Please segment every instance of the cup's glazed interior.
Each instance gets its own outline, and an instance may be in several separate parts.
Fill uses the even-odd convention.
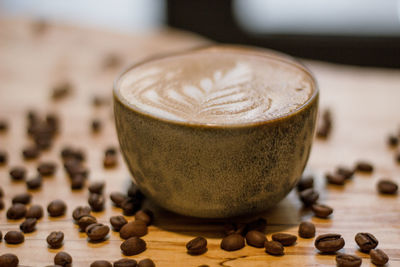
[[[304,66],[287,56],[270,51],[231,46],[218,46],[204,49],[227,49],[236,53],[253,53],[260,57],[264,56],[273,57],[297,68],[312,81],[313,94],[304,104],[291,112],[269,120],[226,125],[210,124],[177,121],[156,116],[137,108],[126,100],[119,92],[120,81],[129,71],[156,59],[145,60],[127,69],[116,81],[114,87],[114,107],[117,132],[122,152],[133,178],[143,193],[157,204],[169,210],[185,215],[198,217],[217,218],[229,217],[263,211],[274,205],[287,195],[300,178],[308,159],[312,142],[318,107],[318,88],[312,75]]]

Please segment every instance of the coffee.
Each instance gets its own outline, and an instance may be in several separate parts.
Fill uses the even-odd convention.
[[[313,94],[313,83],[308,74],[270,53],[263,52],[261,56],[257,52],[238,49],[231,49],[216,47],[151,61],[140,65],[126,73],[120,81],[119,92],[123,99],[137,110],[168,120],[198,124],[219,124],[226,125],[265,121],[286,115],[297,109],[307,102]]]

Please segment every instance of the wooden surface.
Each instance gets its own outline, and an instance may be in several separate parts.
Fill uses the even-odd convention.
[[[198,37],[170,30],[144,35],[136,36],[53,25],[41,34],[34,34],[31,23],[20,20],[1,20],[0,22],[0,118],[6,118],[11,124],[8,132],[0,135],[0,147],[9,153],[8,165],[0,167],[0,182],[5,192],[6,209],[10,206],[11,199],[15,194],[26,191],[25,183],[10,182],[8,171],[10,167],[21,164],[28,166],[30,178],[34,175],[38,160],[26,162],[21,157],[21,149],[30,142],[25,133],[25,116],[28,109],[34,109],[40,112],[55,112],[61,116],[61,131],[52,149],[41,156],[40,160],[51,160],[59,163],[59,167],[55,176],[45,179],[43,189],[33,193],[33,202],[46,206],[52,199],[61,198],[68,202],[68,211],[66,217],[51,219],[46,215],[38,224],[36,233],[26,234],[26,242],[20,245],[7,245],[4,241],[0,243],[0,254],[9,252],[18,255],[21,266],[43,266],[51,264],[56,251],[65,250],[74,257],[74,266],[89,266],[92,261],[99,259],[114,261],[122,257],[119,246],[121,242],[118,233],[112,232],[108,240],[97,244],[88,243],[84,234],[80,233],[72,222],[71,213],[75,207],[86,203],[88,195],[87,189],[75,193],[70,190],[68,179],[60,165],[59,150],[67,144],[85,149],[90,169],[90,180],[106,180],[106,194],[115,191],[126,191],[130,176],[121,158],[119,168],[106,170],[102,166],[102,155],[106,147],[117,144],[110,103],[105,107],[94,108],[90,103],[94,95],[104,96],[111,100],[112,82],[122,67],[144,56],[159,52],[178,50],[206,42]],[[391,257],[390,266],[400,266],[400,196],[378,196],[375,187],[378,178],[388,177],[400,183],[400,165],[394,162],[394,149],[387,148],[386,139],[388,133],[398,131],[400,124],[400,70],[393,70],[360,68],[313,62],[305,62],[316,75],[321,91],[321,108],[330,107],[333,113],[334,125],[331,138],[327,141],[315,140],[306,173],[315,174],[322,201],[336,209],[331,219],[317,219],[302,208],[294,191],[276,207],[262,215],[268,220],[267,235],[280,231],[297,234],[298,223],[302,220],[310,220],[317,225],[317,234],[330,233],[341,233],[347,242],[342,252],[353,253],[363,258],[363,266],[371,266],[368,255],[358,252],[354,237],[357,232],[372,232],[379,240],[379,246]],[[319,255],[313,245],[314,240],[298,239],[296,246],[285,248],[286,256],[274,257],[266,254],[264,250],[247,246],[237,252],[227,252],[219,249],[224,221],[187,218],[160,210],[147,203],[156,213],[155,223],[144,238],[148,245],[148,249],[133,259],[152,258],[158,266],[197,266],[203,264],[211,266],[335,266],[334,255]],[[376,170],[372,175],[357,175],[343,187],[326,185],[323,174],[340,165],[352,166],[358,159],[365,159],[374,163]],[[50,101],[51,87],[64,80],[70,80],[74,86],[73,94],[65,99],[57,102]],[[208,252],[200,256],[186,255],[185,243],[199,235],[206,237],[208,241]],[[48,249],[45,239],[49,232],[61,229],[65,234],[64,246],[58,250]],[[122,66],[112,69],[103,69],[104,56],[113,53],[123,59]],[[18,228],[21,221],[8,221],[4,209],[0,214],[0,229],[3,233]],[[99,221],[108,224],[109,217],[120,213],[107,197],[107,207],[105,212],[95,214]],[[104,130],[96,135],[91,134],[89,123],[95,116],[104,122]],[[245,221],[252,218],[240,218]]]

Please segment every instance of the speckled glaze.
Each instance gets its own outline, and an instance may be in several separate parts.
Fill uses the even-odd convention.
[[[209,126],[170,121],[148,115],[136,110],[125,101],[114,87],[114,108],[117,132],[123,155],[136,183],[144,194],[160,206],[177,213],[190,216],[212,218],[221,218],[261,212],[276,204],[287,195],[299,180],[307,162],[311,148],[318,107],[318,89],[315,88],[313,96],[301,107],[288,115],[264,122],[227,126]],[[285,57],[285,59],[300,68],[311,77],[310,73],[300,64]],[[119,86],[116,80],[115,87]]]

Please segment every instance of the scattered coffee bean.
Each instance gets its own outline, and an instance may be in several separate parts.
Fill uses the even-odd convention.
[[[364,161],[359,161],[356,165],[356,171],[364,172],[369,173],[373,172],[374,169],[372,164],[368,162]]]
[[[41,175],[37,175],[37,176],[31,179],[26,181],[26,185],[28,189],[33,190],[35,190],[41,188],[42,184],[42,177]]]
[[[399,152],[395,155],[395,159],[397,163],[400,163],[400,152]]]
[[[26,205],[30,203],[32,196],[31,194],[27,193],[22,193],[17,195],[12,198],[12,203],[14,204],[18,203]]]
[[[389,260],[389,258],[385,252],[379,249],[372,249],[369,254],[371,259],[371,262],[376,265],[378,266],[382,266],[386,264]]]
[[[64,237],[64,236],[63,232],[59,231],[58,232],[54,231],[48,235],[46,240],[50,248],[57,249],[61,247],[63,243]]]
[[[224,234],[227,236],[233,234],[239,234],[243,236],[244,236],[246,231],[247,225],[244,223],[228,223],[224,225]]]
[[[0,150],[0,166],[6,164],[8,159],[8,155],[6,151],[2,150]]]
[[[3,210],[5,206],[4,201],[1,197],[0,199],[0,210]]]
[[[316,136],[319,138],[325,139],[328,138],[331,132],[332,126],[332,116],[330,110],[324,110],[322,114],[320,124],[319,122],[318,127],[316,132]]]
[[[150,225],[152,223],[154,215],[153,216],[153,212],[147,209],[143,209],[145,210],[139,210],[135,215],[135,220],[140,220],[146,223],[146,225]]]
[[[394,147],[398,145],[399,141],[398,137],[394,135],[389,135],[387,141],[388,145],[392,147]]]
[[[55,200],[51,202],[50,203],[47,208],[47,210],[49,214],[49,216],[54,217],[59,217],[64,215],[67,209],[67,207],[64,201],[60,200]]]
[[[315,247],[323,253],[333,253],[339,250],[344,247],[345,243],[344,239],[342,238],[340,234],[325,234],[318,236],[315,241]]]
[[[97,182],[93,182],[89,185],[88,189],[90,193],[95,194],[99,194],[99,195],[103,194],[104,186],[105,188],[105,183],[102,181],[95,181]]]
[[[345,176],[342,175],[337,173],[333,174],[328,173],[325,177],[326,177],[326,181],[330,184],[337,185],[344,185],[346,180]]]
[[[72,85],[68,82],[63,82],[53,87],[52,92],[52,99],[55,100],[59,100],[64,98],[68,96],[72,91]]]
[[[267,223],[266,219],[262,218],[259,218],[255,220],[248,223],[247,224],[243,233],[243,235],[248,234],[246,233],[253,230],[258,231],[262,233],[265,231],[267,224]]]
[[[187,252],[188,254],[193,255],[199,255],[204,254],[207,250],[207,240],[203,237],[197,237],[193,239],[186,244]]]
[[[314,184],[314,177],[310,175],[311,176],[308,176],[302,177],[300,181],[298,182],[297,187],[298,191],[302,191],[311,188],[313,188]]]
[[[7,131],[9,127],[8,126],[8,122],[4,119],[0,119],[0,133],[3,133]]]
[[[354,255],[344,254],[341,253],[337,255],[336,258],[337,267],[357,267],[361,266],[362,262],[362,259],[359,257]]]
[[[1,230],[0,233],[0,243],[2,240],[3,236]]]
[[[142,198],[140,197],[128,197],[122,202],[121,207],[123,210],[123,214],[127,216],[130,216],[135,214],[141,208],[142,204]]]
[[[25,217],[28,218],[34,218],[38,220],[43,217],[43,208],[39,205],[32,205],[28,210]]]
[[[119,215],[117,216],[113,216],[110,218],[110,222],[112,226],[115,231],[119,232],[122,227],[126,224],[128,223],[126,219],[123,216]]]
[[[105,239],[108,234],[110,230],[111,229],[107,226],[100,223],[95,223],[86,227],[86,233],[91,241],[100,241]]]
[[[92,192],[89,197],[88,202],[91,208],[94,212],[99,212],[104,210],[105,204],[105,199],[103,195],[97,194],[93,194]]]
[[[16,166],[16,167],[11,168],[9,173],[12,180],[16,181],[20,181],[24,180],[26,175],[26,171],[25,167],[20,166]]]
[[[19,260],[17,256],[13,254],[9,253],[8,253],[0,256],[0,267],[17,267],[19,263]]]
[[[112,267],[112,264],[110,262],[103,260],[98,260],[96,261],[92,263],[91,263],[90,267]]]
[[[1,199],[4,195],[4,192],[1,186],[0,187],[0,197]]]
[[[301,222],[299,226],[298,233],[300,237],[305,238],[313,238],[315,235],[316,229],[314,224],[310,222]]]
[[[86,206],[79,206],[73,210],[72,216],[75,221],[78,222],[81,217],[85,216],[90,215],[91,209],[90,207]]]
[[[303,203],[305,206],[309,206],[313,204],[317,201],[319,197],[319,193],[313,189],[311,188],[304,190],[300,192],[300,199]]]
[[[128,239],[123,242],[120,247],[124,255],[129,256],[136,255],[146,250],[146,242],[142,239],[138,237],[135,236]]]
[[[36,227],[37,219],[35,218],[27,218],[25,221],[20,224],[20,230],[24,233],[30,233],[35,231]]]
[[[71,189],[74,190],[78,190],[82,189],[85,185],[86,179],[86,177],[82,175],[76,175],[71,178]]]
[[[239,234],[232,234],[223,238],[221,242],[220,247],[224,250],[229,251],[233,251],[238,250],[244,247],[245,245],[245,240],[243,236]]]
[[[57,265],[59,265],[65,267],[71,267],[72,265],[72,258],[68,253],[64,252],[59,252],[55,255],[54,259],[54,263]]]
[[[297,240],[297,236],[291,234],[283,233],[276,233],[272,235],[272,240],[280,243],[284,246],[290,246],[294,244]]]
[[[113,192],[110,194],[110,198],[115,206],[117,207],[121,207],[122,203],[127,199],[127,196],[122,193],[118,192]]]
[[[156,266],[154,262],[151,259],[147,258],[146,259],[140,260],[137,266],[138,267],[154,267]]]
[[[126,224],[120,229],[120,237],[123,239],[127,239],[134,236],[141,237],[147,234],[148,233],[148,229],[146,223],[142,221],[138,220],[137,221],[133,221]]]
[[[4,239],[8,244],[18,244],[23,243],[25,239],[23,233],[19,231],[10,231],[5,234]]]
[[[54,174],[56,170],[56,164],[52,162],[41,162],[37,168],[37,171],[43,176],[49,176],[54,175]]]
[[[22,218],[25,217],[27,210],[25,205],[18,203],[14,204],[7,210],[7,218],[11,220],[17,220]]]
[[[105,150],[105,154],[106,156],[109,155],[117,155],[117,148],[113,147],[109,147]]]
[[[369,233],[357,233],[355,237],[355,240],[358,245],[359,246],[361,251],[367,253],[372,249],[376,248],[379,242],[378,241],[375,237],[375,236]]]
[[[117,166],[118,162],[118,159],[116,155],[105,155],[104,159],[103,160],[103,164],[104,168],[112,168],[116,166]]]
[[[137,261],[133,259],[124,258],[119,260],[115,262],[114,261],[113,267],[136,267],[137,265]]]
[[[349,179],[351,179],[354,175],[354,171],[355,173],[354,169],[351,169],[347,167],[346,167],[341,166],[336,169],[336,174],[342,175],[346,180]]]
[[[379,181],[377,185],[378,192],[381,194],[385,194],[392,195],[397,193],[398,189],[398,185],[394,182],[390,180],[386,179],[383,179]]]
[[[107,104],[108,100],[108,98],[104,96],[100,96],[96,95],[98,96],[93,96],[92,101],[92,105],[96,107],[99,107]]]
[[[91,122],[91,130],[93,133],[97,133],[100,132],[101,128],[102,128],[102,124],[100,120],[98,119],[93,119]]]
[[[93,224],[97,223],[97,219],[94,216],[90,215],[83,215],[78,221],[78,225],[81,231],[84,232],[85,232],[88,226]]]
[[[283,245],[279,242],[275,241],[266,241],[265,244],[264,243],[266,253],[271,254],[269,255],[279,256],[284,255],[284,249]]]
[[[326,205],[316,203],[311,206],[311,208],[315,216],[321,218],[326,218],[330,216],[333,213],[333,209],[330,207]]]
[[[266,237],[264,233],[254,230],[250,230],[252,231],[247,232],[246,236],[245,236],[247,244],[254,247],[260,248],[264,247],[264,244],[266,240]]]
[[[39,156],[40,152],[37,146],[30,146],[23,149],[23,155],[24,159],[31,160],[31,159],[35,159]]]

